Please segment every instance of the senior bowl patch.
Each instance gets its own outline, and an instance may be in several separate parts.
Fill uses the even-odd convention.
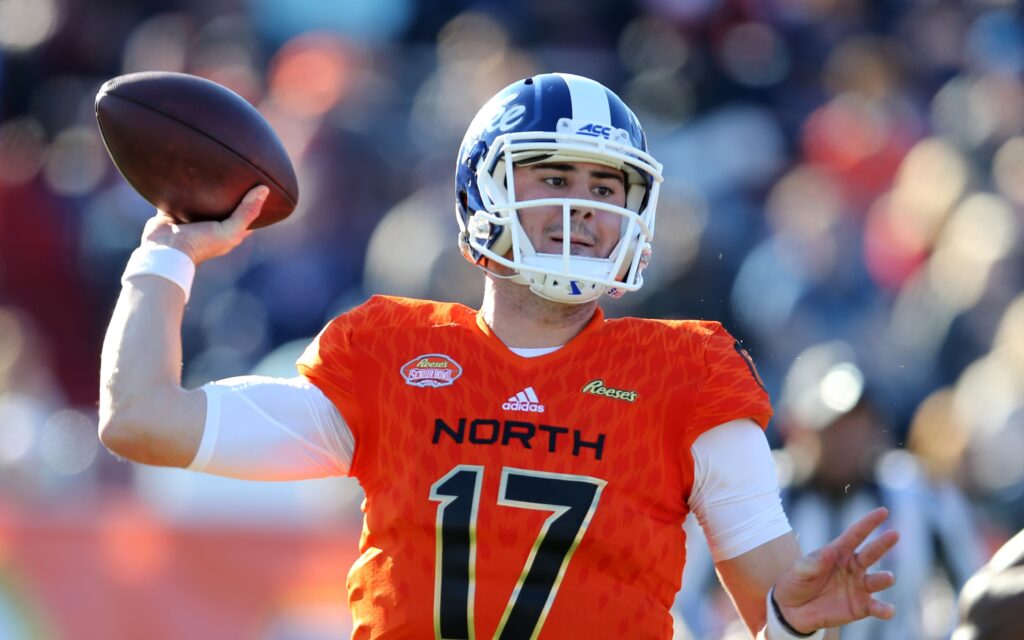
[[[424,354],[412,359],[401,367],[400,372],[408,385],[419,387],[429,387],[433,388],[452,385],[462,374],[462,368],[458,363],[448,356],[443,354]]]

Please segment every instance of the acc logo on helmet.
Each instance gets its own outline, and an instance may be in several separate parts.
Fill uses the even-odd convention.
[[[602,137],[609,140],[612,128],[609,126],[593,123],[588,123],[579,128],[576,133],[582,135],[597,137]]]

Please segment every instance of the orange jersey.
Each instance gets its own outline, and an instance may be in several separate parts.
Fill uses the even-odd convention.
[[[744,350],[717,322],[605,319],[600,309],[582,333],[556,353],[525,359],[510,352],[472,309],[459,305],[378,296],[332,321],[299,359],[299,369],[335,403],[354,434],[356,447],[351,470],[366,492],[360,557],[347,577],[356,638],[671,638],[671,608],[685,561],[683,522],[693,478],[690,446],[702,432],[732,419],[752,418],[764,427],[772,414],[769,401]]]

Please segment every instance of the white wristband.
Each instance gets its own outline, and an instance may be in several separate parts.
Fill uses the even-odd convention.
[[[766,615],[767,621],[764,636],[770,640],[822,640],[825,635],[825,629],[819,629],[808,635],[794,633],[789,626],[780,618],[780,614],[774,601],[774,587],[771,588],[766,598]]]
[[[138,248],[132,253],[121,279],[122,284],[132,278],[142,275],[153,275],[169,280],[181,288],[185,296],[185,302],[188,302],[196,268],[194,263],[185,253],[170,247],[152,244],[147,244]]]

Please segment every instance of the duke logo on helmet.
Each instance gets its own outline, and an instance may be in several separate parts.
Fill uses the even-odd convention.
[[[488,270],[499,264],[513,270],[513,281],[529,286],[534,293],[550,300],[567,303],[585,303],[605,293],[616,296],[639,289],[643,283],[642,272],[651,253],[662,167],[647,151],[646,137],[635,115],[613,92],[594,80],[567,74],[541,74],[507,86],[482,107],[470,125],[460,148],[456,171],[456,214],[460,226],[459,245],[468,260]],[[566,221],[572,208],[581,206],[608,211],[621,216],[620,238],[608,257],[579,256],[570,254],[571,230],[563,228],[561,253],[538,253],[520,225],[519,210],[533,206],[550,206],[553,201],[562,206]],[[597,201],[553,197],[541,201],[517,200],[513,167],[519,165],[571,162],[595,163],[621,170],[626,178],[625,207]]]

